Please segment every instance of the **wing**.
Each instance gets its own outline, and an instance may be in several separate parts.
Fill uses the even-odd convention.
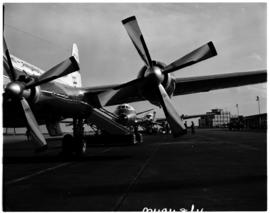
[[[243,72],[215,75],[195,77],[185,78],[177,78],[176,81],[176,88],[174,92],[174,96],[178,95],[182,95],[195,93],[206,92],[212,90],[228,88],[241,86],[260,83],[263,83],[267,81],[267,73],[265,69],[261,71]]]
[[[184,78],[176,78],[176,88],[173,95],[175,96],[179,95],[183,95],[195,93],[206,92],[212,90],[228,88],[241,86],[260,83],[263,83],[267,81],[267,74],[266,70],[260,70],[262,71],[243,72],[224,74],[205,76],[194,77]],[[94,87],[82,89],[84,90],[85,101],[95,106],[101,106],[97,95],[99,95],[99,98],[106,102],[106,106],[117,105],[117,104],[134,102],[146,100],[140,93],[137,85],[134,80],[125,84]]]
[[[100,99],[105,100],[110,99],[110,101],[105,105],[108,106],[115,105],[125,103],[136,102],[146,100],[140,94],[138,88],[133,84],[132,84],[126,83],[128,84],[116,85],[112,85],[93,87],[85,88],[83,89],[84,93],[84,99],[85,101],[93,106],[100,107],[102,106],[102,103],[100,103]]]

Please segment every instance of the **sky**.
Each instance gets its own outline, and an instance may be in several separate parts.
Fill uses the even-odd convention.
[[[123,83],[135,79],[143,63],[120,21],[132,15],[136,16],[152,58],[168,64],[209,41],[213,41],[217,51],[217,56],[184,69],[174,72],[175,77],[201,76],[205,75],[263,70],[267,67],[267,60],[266,53],[267,49],[266,24],[267,18],[266,3],[121,3],[83,3],[79,4],[65,3],[39,3],[33,4],[27,3],[7,3],[5,7],[5,35],[10,53],[43,69],[47,70],[64,59],[70,56],[72,44],[77,43],[80,54],[80,66],[83,86],[87,87]],[[173,97],[172,100],[179,114],[191,115],[204,113],[214,108],[221,108],[229,111],[233,114],[237,114],[236,103],[239,107],[239,113],[243,115],[250,115],[258,113],[258,103],[255,96],[260,96],[260,103],[261,113],[266,112],[266,83],[260,84],[187,95]],[[154,107],[148,102],[131,103],[138,112]],[[158,117],[164,117],[163,111],[154,106],[157,111]],[[108,109],[114,110],[114,106]]]

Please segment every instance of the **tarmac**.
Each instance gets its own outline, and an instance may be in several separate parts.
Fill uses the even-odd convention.
[[[64,159],[59,155],[61,142],[59,138],[49,140],[49,151],[42,153],[36,154],[24,136],[4,136],[3,167],[3,211],[155,211],[162,210],[173,211],[196,210],[203,211],[267,211],[267,168],[266,163],[267,153],[265,132],[245,132],[216,129],[210,130],[200,129],[194,134],[188,134],[178,138],[167,135],[144,136],[144,143],[130,146],[110,146],[96,145],[89,146],[85,156],[78,159]]]

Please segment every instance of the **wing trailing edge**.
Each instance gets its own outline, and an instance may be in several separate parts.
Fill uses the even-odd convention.
[[[196,93],[205,92],[212,90],[223,89],[242,86],[268,82],[267,81],[267,71],[265,70],[257,70],[259,71],[242,72],[223,74],[204,76],[195,77],[181,78],[177,78],[176,81],[176,88],[173,95],[175,96],[179,95],[183,95]]]

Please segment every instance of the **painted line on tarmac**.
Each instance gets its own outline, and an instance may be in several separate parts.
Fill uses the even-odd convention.
[[[143,164],[135,177],[133,178],[126,191],[118,200],[112,211],[119,211],[119,209],[122,205],[126,199],[128,195],[132,189],[132,188],[136,183],[138,179],[142,174],[150,162],[152,158],[155,154],[159,148],[159,146],[156,146],[155,148]]]
[[[14,179],[10,181],[8,181],[4,184],[7,185],[9,185],[20,182],[24,180],[26,180],[38,175],[43,174],[50,171],[55,170],[55,169],[63,167],[72,163],[73,162],[68,162],[66,163],[60,164],[56,166],[45,169],[34,173],[20,178]]]
[[[71,164],[76,162],[76,161],[74,162],[69,162],[63,163],[53,167],[50,167],[46,169],[41,170],[32,174],[28,175],[18,178],[8,181],[3,185],[9,185],[23,181],[39,175],[49,172],[54,170]],[[110,148],[106,149],[102,151],[97,153],[98,154],[104,153],[109,151],[113,148]],[[96,154],[94,155],[89,155],[91,156],[95,156]]]

